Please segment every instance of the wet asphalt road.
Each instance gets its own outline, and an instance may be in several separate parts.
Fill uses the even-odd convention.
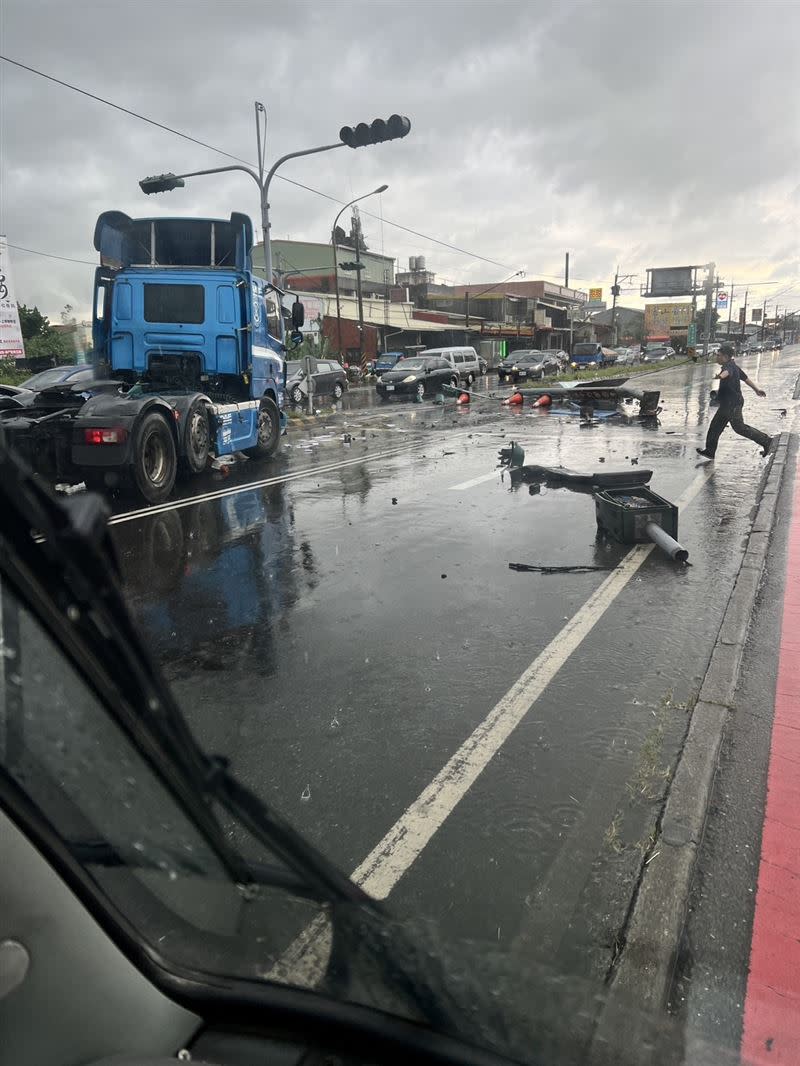
[[[712,471],[694,455],[708,424],[712,366],[698,364],[646,378],[662,389],[663,412],[656,428],[614,419],[581,429],[575,417],[474,403],[469,411],[403,403],[376,407],[369,392],[350,393],[345,412],[291,427],[279,460],[206,476],[183,485],[175,501],[146,514],[119,513],[113,527],[129,600],[203,744],[230,757],[237,773],[344,869],[353,872],[400,819],[403,848],[372,871],[368,887],[388,892],[394,911],[432,919],[446,941],[470,940],[489,950],[595,982],[607,972],[659,803],[687,725],[686,705],[698,691],[736,571],[764,463],[756,446],[726,432]],[[513,438],[524,445],[528,461],[583,470],[653,468],[652,489],[671,500],[694,496],[680,514],[680,539],[690,552],[691,567],[682,569],[655,551],[602,603],[603,615],[575,642],[569,626],[614,571],[546,575],[511,571],[508,564],[618,566],[629,549],[598,538],[591,496],[544,486],[536,496],[496,470],[497,450]],[[771,433],[791,427],[800,348],[741,362],[768,389],[768,400],[746,396],[746,418]],[[529,710],[498,744],[479,746],[467,788],[447,762],[499,707],[519,678]],[[431,784],[442,826],[431,832],[415,802]],[[550,666],[528,670],[547,648]]]

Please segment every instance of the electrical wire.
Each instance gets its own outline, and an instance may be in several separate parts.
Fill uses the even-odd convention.
[[[74,258],[62,256],[29,248],[8,242],[5,246],[16,250],[53,259],[94,267],[99,264],[91,261],[86,261]]]
[[[257,165],[250,161],[234,155],[198,139],[182,131],[175,129],[139,113],[42,71],[4,55],[0,55],[1,60],[125,114],[227,158],[251,167]],[[511,266],[454,245],[400,224],[365,211],[369,217],[383,222],[392,227],[463,255],[500,267],[505,270],[513,270]],[[277,173],[276,178],[342,206],[348,203],[329,194]]]

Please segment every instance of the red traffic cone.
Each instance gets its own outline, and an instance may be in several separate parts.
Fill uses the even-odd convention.
[[[457,400],[457,404],[470,404],[470,396],[468,392],[463,392],[459,394]]]
[[[523,405],[523,397],[520,393],[516,392],[507,401],[509,405],[514,406]]]
[[[549,395],[545,394],[538,398],[533,405],[535,408],[544,407],[548,407],[552,404],[552,400]]]

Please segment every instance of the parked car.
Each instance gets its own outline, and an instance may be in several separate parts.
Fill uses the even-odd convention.
[[[399,361],[393,369],[384,373],[376,383],[376,393],[383,402],[395,396],[412,396],[421,399],[438,391],[445,383],[455,387],[459,385],[458,375],[450,361],[442,357],[425,355],[406,357]]]
[[[633,365],[639,360],[640,352],[639,347],[623,347],[616,349],[617,353],[616,365]]]
[[[73,364],[49,368],[35,374],[21,384],[21,388],[37,392],[55,385],[67,383],[71,385],[91,381],[95,376],[95,365],[82,364],[77,366]]]
[[[762,354],[765,350],[765,345],[759,341],[750,341],[744,348],[742,352],[743,355],[754,354]]]
[[[347,375],[343,367],[334,360],[320,360],[311,358],[312,369],[311,373],[314,395],[327,395],[339,400],[348,386]],[[306,360],[300,361],[288,361],[287,366],[286,392],[291,402],[296,405],[301,404],[308,395],[308,383],[306,377]]]
[[[654,363],[668,360],[674,357],[676,353],[672,347],[665,345],[650,347],[646,349],[642,356],[641,363]]]
[[[473,347],[446,347],[435,349],[426,349],[420,354],[426,356],[446,359],[457,373],[460,380],[470,384],[481,374],[478,354]]]
[[[387,352],[379,353],[373,363],[373,372],[378,376],[387,371],[393,369],[397,362],[405,356],[405,353],[401,351],[389,351]]]
[[[498,368],[498,377],[500,381],[510,381],[515,384],[520,381],[542,379],[550,374],[556,375],[561,370],[561,365],[555,353],[539,350],[519,350],[510,354]]]

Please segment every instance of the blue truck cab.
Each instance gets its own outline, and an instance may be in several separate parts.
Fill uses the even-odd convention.
[[[101,262],[95,273],[93,312],[94,381],[45,388],[23,411],[15,401],[0,402],[0,422],[19,452],[41,473],[57,481],[81,481],[100,490],[127,486],[150,504],[168,498],[178,473],[199,474],[212,458],[242,452],[254,458],[269,458],[277,452],[286,423],[284,411],[286,337],[289,325],[296,344],[305,311],[297,299],[290,311],[282,306],[282,292],[252,272],[252,223],[246,215],[233,213],[228,220],[188,218],[131,218],[116,210],[99,215],[93,239]]]

